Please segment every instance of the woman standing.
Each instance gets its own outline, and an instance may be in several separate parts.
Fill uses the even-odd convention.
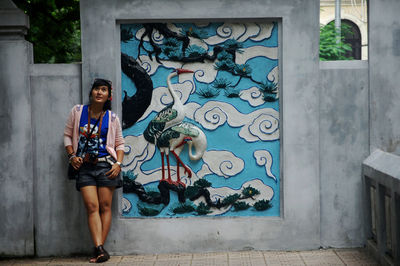
[[[94,255],[89,262],[104,262],[108,260],[110,256],[104,248],[104,244],[106,240],[111,224],[112,215],[111,210],[112,200],[114,189],[122,186],[122,181],[120,175],[121,169],[121,165],[124,155],[124,141],[120,124],[118,117],[111,111],[112,85],[110,81],[102,79],[95,79],[89,94],[89,105],[77,105],[73,107],[66,124],[64,132],[64,142],[70,163],[74,169],[78,171],[76,178],[76,189],[80,191],[86,208],[90,233],[95,247]]]

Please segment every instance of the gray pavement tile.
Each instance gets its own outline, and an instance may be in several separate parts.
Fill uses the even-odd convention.
[[[198,259],[215,258],[228,258],[228,253],[224,252],[211,252],[209,253],[194,253],[193,255],[193,259]]]
[[[280,252],[282,251],[276,252],[272,252],[266,251],[268,252],[263,252],[265,259],[267,265],[287,265],[289,266],[294,265],[298,266],[299,265],[305,265],[304,261],[303,261],[298,252]]]
[[[48,265],[56,266],[57,265],[80,265],[88,263],[89,259],[88,257],[68,257],[66,258],[54,258],[54,259],[50,261]]]
[[[251,266],[266,265],[266,264],[263,253],[260,251],[244,251],[240,252],[232,252],[228,253],[229,262],[229,266]]]
[[[252,258],[263,258],[263,253],[260,251],[242,251],[238,252],[229,252],[228,255],[229,258],[241,258],[245,257]]]
[[[101,264],[104,265],[116,265],[122,260],[122,256],[111,256],[109,260],[106,262]]]
[[[9,259],[5,260],[0,260],[0,265],[5,266],[9,266],[14,264],[15,260],[13,259]]]
[[[10,265],[13,265],[48,265],[52,259],[53,258],[23,258],[19,259],[13,259],[13,264]],[[3,265],[2,261],[0,261],[0,265]]]
[[[231,258],[233,259],[229,259],[229,266],[263,266],[267,265],[264,259],[265,258]]]
[[[363,249],[335,249],[334,251],[341,259],[346,265],[379,265],[377,261]]]
[[[145,262],[149,261],[152,262],[156,261],[157,257],[156,255],[133,255],[131,256],[123,256],[120,262],[120,263],[133,262]]]
[[[173,260],[169,259],[167,260],[157,260],[154,265],[155,266],[191,266],[191,260]]]
[[[181,254],[158,254],[157,257],[157,261],[162,260],[191,260],[192,258],[192,254],[189,254],[183,253]]]
[[[154,266],[155,262],[156,261],[131,261],[129,262],[121,262],[117,265],[120,266]]]
[[[34,266],[39,265],[37,266],[42,265],[50,265],[46,262],[38,263],[33,263],[27,262],[29,263],[23,262],[17,261],[19,262],[17,262],[11,265],[25,266],[29,266],[36,265]]]
[[[192,262],[191,266],[228,266],[228,259],[226,258],[222,258],[222,257],[220,258],[201,258],[193,259]]]
[[[306,265],[345,265],[342,261],[336,254],[333,250],[317,250],[315,251],[303,251],[299,252],[299,253]]]
[[[280,266],[285,265],[290,266],[303,265],[352,265],[350,266],[380,265],[363,248],[358,249],[334,249],[294,252],[276,251],[251,251],[229,252],[198,253],[192,254],[185,253],[181,254],[136,255],[126,256],[111,256],[110,260],[102,265],[139,266],[235,266],[256,266],[273,265]],[[60,265],[94,265],[89,262],[89,257],[69,257],[65,258],[20,258],[0,260],[0,265],[50,265],[55,266]]]

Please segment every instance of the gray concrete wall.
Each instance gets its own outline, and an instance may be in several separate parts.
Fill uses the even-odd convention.
[[[320,62],[320,115],[319,119],[320,137],[320,171],[321,229],[321,246],[328,247],[355,247],[364,245],[362,201],[362,190],[361,167],[362,161],[369,155],[369,124],[368,61],[333,61],[331,62]]]
[[[32,62],[32,46],[22,38],[28,27],[28,19],[22,11],[16,9],[15,5],[2,1],[0,5],[0,85],[2,97],[0,97],[0,195],[0,255],[30,255],[34,254],[33,192],[32,153],[31,110],[31,96],[29,74],[29,66]]]
[[[119,23],[139,21],[182,20],[190,21],[199,20],[211,20],[275,19],[281,22],[282,33],[281,52],[282,77],[281,112],[282,162],[281,168],[282,191],[281,196],[282,208],[281,217],[273,218],[217,218],[159,219],[124,219],[117,217],[114,222],[107,245],[112,251],[124,254],[134,253],[207,251],[253,249],[308,249],[320,247],[319,146],[319,91],[318,82],[319,65],[318,50],[319,28],[319,1],[292,1],[288,0],[262,1],[251,0],[246,2],[235,0],[178,1],[174,0],[133,1],[81,0],[82,43],[83,65],[82,71],[84,88],[88,86],[94,76],[104,76],[116,81],[116,99],[120,99],[120,58]],[[120,105],[115,110],[120,111]]]
[[[35,64],[31,66],[30,73],[32,97],[32,117],[34,140],[34,192],[35,198],[34,202],[36,238],[36,251],[39,256],[53,256],[75,253],[81,253],[88,246],[84,243],[90,243],[90,238],[86,224],[86,213],[80,195],[75,189],[75,180],[69,181],[66,176],[68,160],[65,153],[63,142],[63,132],[66,120],[71,109],[74,105],[81,102],[81,64],[63,64]]]
[[[111,252],[121,254],[142,253],[191,252],[251,249],[311,249],[321,246],[346,247],[364,245],[361,219],[361,162],[375,146],[398,154],[399,124],[397,117],[399,92],[396,86],[399,82],[396,72],[399,67],[397,37],[399,24],[395,19],[400,8],[398,1],[393,0],[382,6],[376,1],[370,2],[370,65],[366,62],[318,62],[318,1],[260,1],[252,0],[245,5],[239,1],[134,1],[81,0],[83,61],[82,70],[80,65],[32,65],[31,45],[17,36],[3,38],[0,19],[0,86],[4,88],[0,118],[2,127],[0,142],[1,147],[0,212],[0,255],[33,255],[35,247],[38,256],[64,255],[89,251],[91,246],[84,207],[72,181],[68,181],[65,174],[67,163],[62,143],[62,134],[65,120],[71,107],[86,100],[88,87],[93,77],[103,76],[115,81],[114,111],[121,112],[120,93],[119,23],[173,19],[219,19],[276,18],[282,27],[281,58],[281,78],[282,194],[282,217],[232,218],[134,219],[120,218],[121,190],[114,197],[114,220],[107,244]]]
[[[29,77],[29,64],[31,63],[32,47],[29,43],[23,40],[6,41],[0,40],[0,88],[2,88],[2,96],[0,102],[0,123],[1,127],[0,136],[0,167],[1,171],[0,186],[0,236],[0,253],[20,255],[33,254],[33,198],[32,147],[31,116],[31,97]]]
[[[400,121],[399,117],[400,111],[400,77],[399,73],[400,67],[400,20],[397,18],[400,11],[400,1],[396,0],[388,0],[383,2],[375,0],[369,2],[369,57],[370,67],[369,74],[371,105],[371,142],[370,153],[378,148],[384,151],[400,155]]]

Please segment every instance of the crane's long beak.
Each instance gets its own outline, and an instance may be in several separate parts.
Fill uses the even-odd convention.
[[[180,69],[176,69],[177,74],[179,75],[183,73],[194,73],[194,71],[186,69],[182,69],[178,68]]]

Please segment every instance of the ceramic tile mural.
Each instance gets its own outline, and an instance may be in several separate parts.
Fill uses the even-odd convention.
[[[222,216],[280,216],[280,159],[278,53],[278,24],[273,22],[263,23],[172,23],[121,24],[122,113],[123,129],[126,146],[123,173],[124,181],[122,207],[124,217],[155,217]]]

